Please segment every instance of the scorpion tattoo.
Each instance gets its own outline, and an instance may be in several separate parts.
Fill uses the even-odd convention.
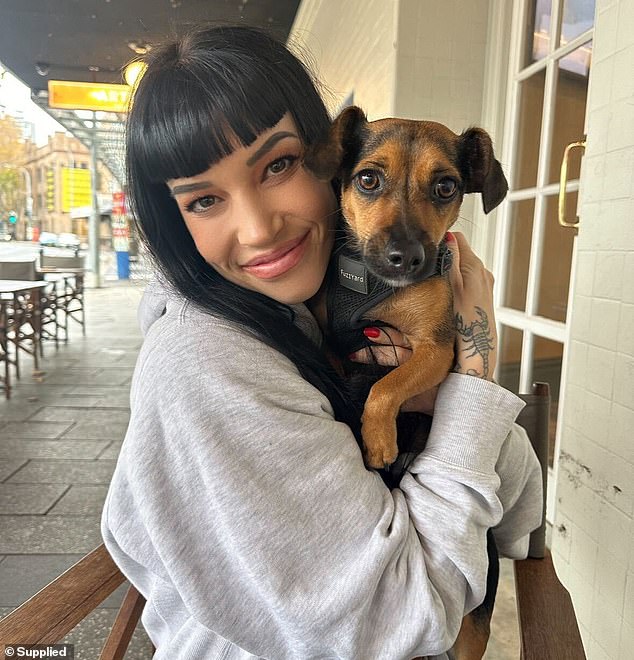
[[[489,368],[489,352],[494,349],[493,341],[490,336],[488,316],[482,308],[476,306],[475,309],[479,319],[474,321],[469,325],[465,325],[463,318],[460,314],[456,314],[455,320],[456,330],[460,335],[463,342],[467,345],[467,350],[473,350],[467,357],[473,357],[477,355],[482,356],[484,376],[487,377]],[[475,370],[471,369],[468,373],[472,375],[479,375]]]

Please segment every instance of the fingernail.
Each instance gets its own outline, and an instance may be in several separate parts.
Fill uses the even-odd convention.
[[[356,357],[357,353],[356,352],[352,352],[347,356],[348,360],[349,360],[353,361]]]
[[[375,327],[368,327],[363,330],[364,335],[369,338],[376,338],[380,337],[380,333],[381,334],[379,329]]]
[[[453,233],[448,231],[446,234],[445,238],[447,242],[455,242],[455,237]]]

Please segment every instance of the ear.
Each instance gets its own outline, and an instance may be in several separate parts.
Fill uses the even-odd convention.
[[[482,192],[483,211],[487,214],[500,204],[508,192],[508,184],[500,163],[495,158],[491,139],[487,132],[479,128],[471,128],[460,135],[460,165],[466,182],[465,193]]]
[[[333,122],[325,139],[308,147],[304,156],[304,165],[320,179],[329,181],[339,175],[346,161],[355,150],[358,142],[358,128],[368,122],[364,113],[358,106],[349,106],[343,110]]]

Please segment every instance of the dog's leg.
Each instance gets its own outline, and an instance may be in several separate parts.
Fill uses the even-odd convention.
[[[377,382],[371,389],[365,404],[362,420],[362,433],[367,466],[379,469],[385,468],[396,460],[398,453],[396,427],[396,418],[403,403],[412,397],[430,389],[441,382],[450,369],[454,358],[453,344],[440,344],[427,341],[416,344],[410,359]],[[430,363],[434,365],[433,370],[429,368]]]

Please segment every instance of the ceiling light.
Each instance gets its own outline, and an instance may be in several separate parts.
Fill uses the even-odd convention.
[[[136,60],[129,63],[124,69],[124,78],[127,84],[132,87],[138,82],[148,66],[145,63],[141,61]]]
[[[130,49],[134,52],[139,55],[144,55],[148,53],[151,49],[150,45],[144,42],[136,42],[132,41],[127,44]]]

